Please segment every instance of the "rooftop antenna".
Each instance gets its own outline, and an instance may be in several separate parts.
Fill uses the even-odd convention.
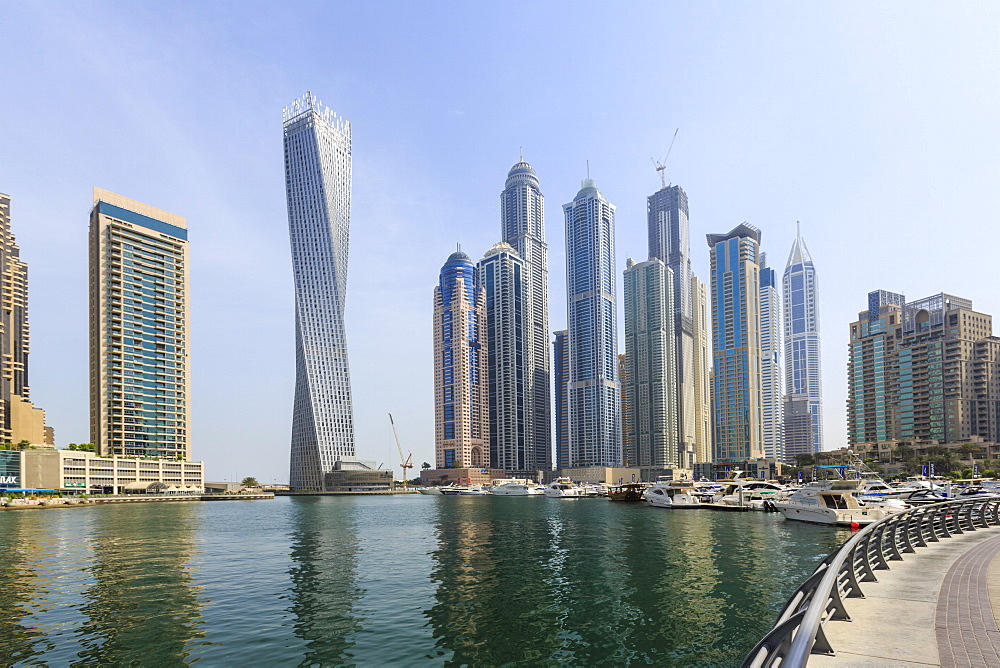
[[[658,161],[653,158],[650,159],[653,162],[655,169],[660,175],[662,187],[666,189],[665,172],[666,164],[680,128],[677,128],[674,134],[666,155],[662,161]]]
[[[520,147],[519,148],[520,162],[523,162],[523,146],[522,146]]]
[[[587,170],[587,177],[588,181],[590,179],[589,160],[589,158],[586,162]]]

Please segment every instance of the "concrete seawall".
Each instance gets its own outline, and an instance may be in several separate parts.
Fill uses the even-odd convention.
[[[5,505],[0,505],[0,510],[12,510],[38,508],[60,508],[81,507],[104,504],[125,503],[176,502],[207,501],[232,501],[267,500],[275,498],[273,493],[260,493],[258,494],[205,494],[201,495],[151,496],[140,495],[79,498],[75,497],[59,497],[28,499],[11,498]]]

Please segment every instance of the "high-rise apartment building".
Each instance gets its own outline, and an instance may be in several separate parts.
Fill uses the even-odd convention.
[[[618,354],[617,369],[617,375],[619,384],[620,408],[620,418],[622,453],[622,465],[628,467],[635,466],[636,456],[635,451],[629,451],[628,446],[628,438],[629,408],[628,399],[629,393],[627,369],[627,355],[623,353]]]
[[[713,459],[711,398],[712,386],[712,359],[713,355],[710,343],[711,319],[707,286],[693,274],[691,280],[693,339],[693,365],[694,375],[692,380],[695,412],[695,461],[700,462],[709,462]]]
[[[20,258],[20,252],[11,228],[10,197],[0,193],[0,401],[0,442],[18,443],[24,441],[34,444],[52,444],[51,431],[46,429],[44,411],[34,406],[30,399],[28,364],[29,350],[28,290],[27,264]]]
[[[351,460],[356,456],[351,388],[344,317],[347,282],[352,172],[351,124],[320,103],[310,92],[283,109],[283,125],[286,193],[295,295],[296,376],[291,435],[290,486],[294,489],[324,489],[326,473],[333,472],[337,460]]]
[[[547,245],[545,239],[544,200],[535,171],[529,164],[521,160],[509,171],[501,198],[502,239],[515,249],[525,264],[526,280],[525,306],[524,310],[525,354],[522,364],[526,394],[528,401],[525,416],[527,461],[532,463],[532,468],[549,471],[552,467],[552,416],[550,386],[551,374],[549,343]]]
[[[474,264],[465,253],[458,251],[450,255],[440,272],[439,283],[434,292],[435,453],[437,469],[488,466],[490,461],[489,374],[487,364],[487,324],[485,291],[478,283]]]
[[[556,468],[560,470],[569,466],[568,384],[569,372],[569,333],[567,329],[554,332],[553,350],[555,422],[556,449]]]
[[[647,221],[650,259],[658,258],[673,272],[673,313],[672,332],[676,339],[676,372],[678,431],[681,446],[685,451],[710,452],[710,441],[697,441],[699,414],[708,408],[708,404],[698,405],[696,398],[695,377],[705,373],[705,369],[695,369],[696,359],[693,302],[691,290],[692,275],[690,253],[688,197],[680,186],[665,185],[647,199]]]
[[[567,273],[567,314],[569,337],[568,421],[569,433],[569,466],[618,466],[621,461],[619,402],[619,387],[617,379],[617,340],[614,256],[614,206],[607,201],[591,179],[585,179],[573,202],[564,205]]]
[[[99,454],[165,457],[190,459],[189,423],[188,318],[188,249],[185,218],[95,187],[93,208],[90,217],[90,340],[91,438]]]
[[[766,265],[766,254],[761,253],[760,282],[760,315],[761,323],[760,336],[761,358],[761,409],[763,424],[763,442],[765,455],[783,461],[785,457],[784,434],[784,409],[781,355],[781,307],[777,284],[777,276],[774,270]]]
[[[997,441],[1000,436],[1000,426],[994,418],[1000,411],[1000,396],[996,392],[1000,369],[997,363],[1000,339],[992,336],[992,317],[973,310],[970,300],[943,293],[906,303],[902,295],[877,290],[869,295],[869,306],[851,326],[848,373],[848,437],[850,445],[890,440],[956,443],[977,435],[988,441]]]
[[[813,262],[797,226],[797,235],[789,255],[782,281],[783,297],[785,387],[786,395],[785,459],[792,462],[796,455],[820,452],[823,448],[823,432],[820,327],[818,300],[818,276]],[[801,402],[797,397],[805,397],[807,412],[803,417]],[[807,431],[802,428],[803,419],[808,419]]]
[[[708,234],[707,239],[711,252],[711,307],[712,311],[714,376],[714,445],[716,461],[740,461],[764,456],[762,418],[759,249],[761,234],[756,228],[743,222],[727,234]]]
[[[536,462],[536,451],[528,446],[533,442],[529,427],[530,398],[527,392],[526,363],[528,341],[525,315],[528,273],[525,264],[515,249],[506,243],[500,242],[491,248],[477,266],[478,282],[485,292],[486,327],[485,334],[488,375],[489,427],[490,442],[489,457],[491,467],[511,472],[537,470],[544,467],[547,462]]]
[[[694,445],[679,443],[677,411],[676,339],[674,335],[673,272],[657,257],[638,264],[629,259],[624,275],[625,357],[627,385],[623,391],[622,400],[626,439],[623,445],[624,459],[627,465],[652,468],[690,468],[694,458]]]

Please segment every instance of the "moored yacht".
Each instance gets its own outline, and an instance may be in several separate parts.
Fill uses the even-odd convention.
[[[506,482],[491,488],[490,493],[497,496],[529,496],[537,494],[535,485],[519,481],[517,482]]]
[[[485,487],[482,485],[471,485],[460,491],[460,495],[486,495],[490,494],[489,488]]]
[[[891,515],[893,511],[866,505],[855,496],[862,489],[863,481],[859,479],[839,479],[837,480],[820,480],[809,483],[792,494],[787,500],[773,502],[773,506],[783,514],[785,519],[832,525],[855,526],[870,524]]]
[[[552,498],[582,498],[588,495],[586,490],[572,482],[570,478],[560,478],[549,484],[545,490],[545,496]]]
[[[694,482],[689,480],[678,480],[672,481],[660,480],[644,492],[643,498],[650,506],[663,508],[680,509],[694,509],[699,508],[703,505],[697,496]]]

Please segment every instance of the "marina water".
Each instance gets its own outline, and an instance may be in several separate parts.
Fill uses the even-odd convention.
[[[736,665],[770,627],[786,598],[848,534],[844,530],[785,521],[777,514],[662,510],[598,499],[563,500],[540,497],[408,496],[281,498],[270,501],[157,503],[0,512],[0,665],[387,665]]]

